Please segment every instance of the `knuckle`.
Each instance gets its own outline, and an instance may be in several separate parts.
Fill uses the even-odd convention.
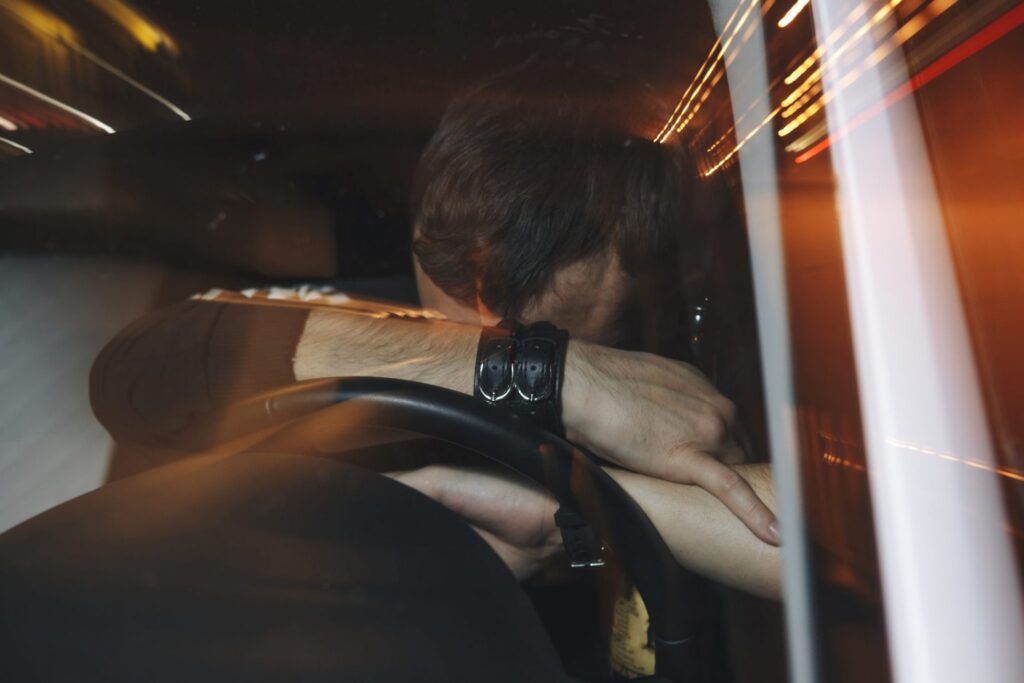
[[[754,496],[746,496],[740,510],[742,516],[746,518],[760,517],[763,515],[757,514],[762,503]]]
[[[705,404],[699,410],[697,418],[697,429],[702,441],[707,443],[716,444],[720,443],[728,439],[729,435],[729,423],[726,418],[719,409],[710,404]]]
[[[718,491],[724,494],[732,492],[741,484],[742,480],[738,473],[731,469],[723,466],[718,471],[715,481],[715,486]]]
[[[723,418],[727,424],[731,424],[735,423],[737,416],[737,407],[735,403],[728,398],[722,397],[719,403],[719,409]]]

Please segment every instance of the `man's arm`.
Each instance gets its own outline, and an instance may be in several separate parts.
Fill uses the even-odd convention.
[[[686,364],[646,353],[627,352],[571,340],[567,354],[562,415],[570,439],[631,470],[677,483],[697,484],[717,497],[763,541],[778,543],[774,515],[745,480],[723,463],[742,461],[742,453],[731,435],[736,409],[698,370]],[[296,351],[295,376],[302,379],[360,374],[400,378],[439,385],[465,393],[472,393],[474,361],[479,328],[434,321],[409,334],[409,322],[398,320],[358,319],[338,311],[318,310],[310,314]]]
[[[289,306],[266,306],[215,301],[189,301],[150,315],[129,327],[104,349],[93,368],[91,386],[94,411],[114,436],[166,447],[201,449],[214,444],[218,411],[247,396],[298,380],[353,375],[374,375],[430,383],[470,394],[479,329],[446,322],[373,317],[322,306],[306,310]],[[650,354],[620,351],[573,340],[568,346],[562,416],[570,437],[610,460],[635,471],[684,484],[696,483],[715,495],[762,540],[777,543],[773,515],[745,481],[723,463],[736,460],[739,450],[731,436],[733,406],[693,367]]]
[[[778,598],[780,589],[780,550],[753,537],[736,517],[715,498],[697,486],[677,484],[614,468],[607,468],[608,473],[635,499],[657,528],[680,564],[700,574],[720,582],[763,597]],[[558,503],[544,490],[523,478],[488,469],[434,465],[422,469],[394,474],[394,478],[416,489],[464,517],[493,548],[519,578],[525,578],[537,571],[546,559],[559,551],[561,545],[559,532],[553,520]],[[769,467],[765,465],[739,465],[733,469],[774,509],[774,497]]]
[[[714,497],[700,487],[678,484],[618,469],[609,469],[608,473],[632,496],[651,519],[680,563],[702,575],[760,596],[778,599],[780,595],[780,550],[753,537],[739,520]],[[734,465],[736,472],[772,510],[776,509],[770,466],[766,464]]]
[[[473,391],[474,360],[480,332],[479,328],[442,321],[417,321],[357,316],[339,310],[319,309],[310,313],[296,347],[293,369],[297,380],[356,375],[386,377],[427,383],[469,394]]]

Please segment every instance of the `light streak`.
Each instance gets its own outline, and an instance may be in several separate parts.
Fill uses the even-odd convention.
[[[739,3],[722,30],[723,35],[732,30],[723,44],[721,36],[717,38],[701,66],[685,90],[672,114],[658,135],[654,137],[654,142],[661,142],[665,140],[674,128],[681,131],[677,126],[686,114],[688,109],[722,57],[739,31],[757,0],[751,0],[741,19],[732,27],[743,5]]]
[[[26,153],[29,154],[33,153],[33,151],[25,146],[4,137],[0,137],[0,141]]]
[[[784,15],[777,24],[779,28],[784,28],[791,24],[796,18],[809,4],[810,0],[797,0]]]
[[[681,132],[692,121],[703,105],[709,98],[714,88],[723,77],[725,72],[719,70],[706,89],[704,89],[700,98],[688,116],[679,125],[676,130]]]
[[[187,122],[192,118],[177,106],[80,45],[75,30],[56,17],[28,3],[17,0],[7,0],[6,4],[0,6],[33,31],[45,38],[51,39],[64,47],[77,53],[158,102]]]
[[[784,79],[784,84],[789,85],[793,83],[819,60],[825,49],[833,44],[846,33],[856,20],[868,10],[869,3],[865,1],[861,3],[851,11],[822,44],[821,42],[810,55]]]
[[[9,85],[58,108],[80,119],[109,134],[115,133],[114,129],[105,123],[71,106],[49,96],[1,73],[0,74],[0,81]]]
[[[48,11],[37,6],[33,3],[20,0],[4,0],[0,5],[0,9],[6,10],[11,16],[31,31],[47,37],[58,36],[70,41],[77,41],[77,34],[74,28]]]
[[[787,97],[783,99],[781,105],[786,108],[791,105],[810,89],[816,81],[820,80],[822,70],[820,66],[810,75],[804,81],[799,87],[791,92]]]
[[[166,33],[122,0],[90,0],[91,3],[129,33],[138,43],[151,52],[155,52],[162,47],[173,54],[178,55],[178,48],[174,40]]]
[[[756,4],[757,0],[752,0],[747,8],[733,29],[729,37],[723,45],[718,56],[711,66],[706,72],[702,81],[690,96],[690,101],[680,114],[680,119],[686,110],[692,103],[697,94],[707,81],[712,71],[723,59],[727,53],[729,48],[750,16],[750,15]],[[715,81],[709,86],[699,104],[702,104],[709,96],[712,88],[722,77],[724,70],[717,72]],[[686,121],[676,127],[676,132],[682,132],[687,124],[692,120],[696,113],[696,108]]]
[[[826,63],[821,64],[810,74],[806,78],[801,85],[783,100],[783,106],[787,107],[795,101],[810,88],[813,83],[821,79],[824,68],[829,65],[837,62],[838,58],[855,45],[864,37],[871,28],[885,20],[902,0],[890,0],[838,48],[829,57]],[[861,3],[843,23],[826,41],[826,46],[838,39],[849,28],[853,21],[864,13],[867,9],[867,5]],[[825,46],[820,46],[812,56],[819,59]]]
[[[848,469],[852,469],[859,472],[866,472],[865,466],[841,457],[827,451],[822,454],[822,459],[831,464],[838,465]]]
[[[815,143],[827,134],[827,122],[822,120],[803,135],[799,137],[784,148],[786,152],[796,153],[801,152]]]
[[[872,68],[908,40],[912,38],[934,18],[954,5],[958,0],[935,0],[904,25],[898,28],[888,40],[877,48],[859,67],[846,74],[839,83],[839,88],[844,88],[856,81],[867,69]]]
[[[812,66],[813,66],[819,55],[819,50],[815,50],[812,54],[807,57],[800,65],[789,74],[788,74],[784,80],[784,85],[790,85],[794,82]]]
[[[820,83],[825,68],[837,63],[839,58],[846,52],[859,43],[869,30],[886,20],[903,0],[888,0],[851,36],[807,77],[801,85],[783,100],[782,104],[791,115],[800,109],[799,101],[806,102],[805,94]],[[833,97],[833,92],[825,92],[798,117],[792,121],[779,132],[780,137],[787,135],[795,130],[826,105]],[[843,23],[829,38],[829,41],[846,31],[849,27],[851,16],[860,17],[867,9],[867,5],[861,4],[845,19]],[[838,85],[839,91],[861,76],[868,65],[863,63],[851,81],[849,73]],[[951,6],[958,0],[938,0]],[[814,53],[819,59],[824,47],[819,47]],[[821,90],[819,85],[816,90]]]
[[[778,131],[778,137],[784,137],[798,128],[805,122],[820,111],[826,104],[827,98],[820,97],[797,117],[791,120],[788,124]]]
[[[679,114],[690,91],[697,79],[708,65],[721,45],[721,38],[719,37],[712,46],[707,56],[688,86],[680,98],[674,110],[661,130],[653,139],[656,142],[661,142],[667,135],[675,124],[676,119]],[[727,21],[726,28],[730,25],[739,10],[739,5]]]
[[[15,131],[19,129],[19,126],[5,117],[0,116],[0,127],[8,131]]]
[[[954,454],[946,453],[931,449],[912,442],[891,438],[886,438],[884,443],[903,449],[934,456],[938,458],[994,473],[1012,479],[1024,482],[1024,473],[1009,467],[995,466],[973,459],[960,457]]]
[[[779,113],[780,109],[778,107],[769,114],[755,127],[726,155],[706,172],[703,175],[707,177],[718,171],[727,162],[758,132],[774,118]]]
[[[65,46],[81,55],[95,64],[158,102],[185,121],[191,121],[191,117],[179,107],[160,95],[107,62],[90,51],[76,45],[61,41]]]
[[[892,91],[882,100],[860,114],[847,125],[794,159],[796,163],[803,163],[818,155],[836,141],[843,138],[886,109],[906,97],[960,63],[1024,24],[1024,4],[1018,4],[1015,8],[1009,11],[947,53],[937,59],[910,79]]]
[[[816,95],[821,92],[823,86],[819,80],[814,86],[798,100],[782,112],[782,118],[788,118],[797,112],[805,105]]]

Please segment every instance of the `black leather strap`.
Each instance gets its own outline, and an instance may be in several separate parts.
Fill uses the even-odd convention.
[[[518,345],[514,362],[513,380],[515,395],[510,398],[510,406],[512,410],[527,417],[554,434],[564,437],[564,428],[561,418],[561,388],[563,381],[565,356],[569,334],[548,322],[537,322],[520,329],[517,337]]]
[[[564,436],[564,428],[561,418],[561,392],[568,339],[568,333],[547,322],[537,322],[525,327],[509,321],[503,321],[499,327],[484,328],[481,332],[474,376],[474,396],[489,404],[503,406],[558,436]]]
[[[478,348],[474,378],[474,396],[490,404],[498,405],[506,404],[514,394],[514,360],[518,343],[515,336],[518,326],[503,323],[500,327],[482,328]]]

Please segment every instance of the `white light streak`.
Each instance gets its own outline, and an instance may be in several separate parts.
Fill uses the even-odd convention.
[[[810,0],[797,0],[780,20],[777,24],[779,28],[786,28],[809,4]]]
[[[0,81],[9,85],[58,108],[80,119],[109,134],[116,133],[115,129],[103,122],[75,108],[49,96],[1,73],[0,74]]]
[[[33,151],[25,146],[4,137],[0,137],[0,141],[8,145],[26,153],[29,154],[33,153]]]
[[[62,44],[81,55],[103,69],[157,101],[185,121],[191,121],[191,117],[179,107],[141,83],[137,81],[93,53],[86,49],[62,40]]]
[[[0,116],[0,128],[9,131],[15,131],[20,128],[15,123],[4,117]]]

